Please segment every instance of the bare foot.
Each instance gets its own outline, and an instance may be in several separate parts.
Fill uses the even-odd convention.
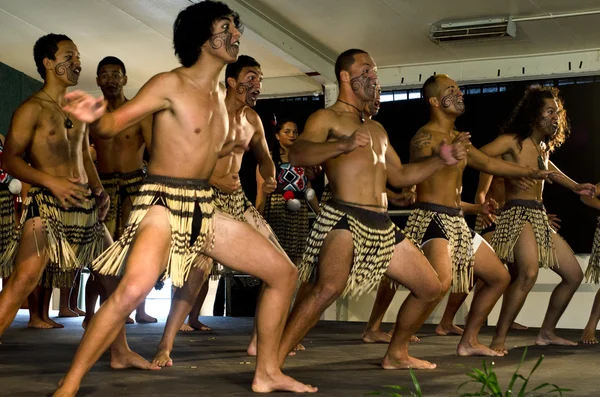
[[[464,331],[459,327],[453,324],[439,324],[436,328],[436,334],[441,336],[454,335],[462,335]]]
[[[571,346],[575,346],[579,343],[574,342],[561,338],[554,334],[548,333],[544,333],[540,332],[536,339],[536,345],[552,345]]]
[[[516,322],[513,322],[510,328],[510,329],[514,330],[525,331],[523,330],[528,330],[528,327],[520,324]]]
[[[490,348],[495,351],[504,355],[508,355],[508,351],[505,346],[505,341],[499,341],[493,340],[491,344],[490,343]]]
[[[44,318],[44,321],[48,324],[53,328],[64,328],[64,325],[61,324],[54,321],[48,317],[49,318]]]
[[[133,324],[135,323],[133,319],[130,317],[128,317],[126,321],[126,324]]]
[[[72,310],[80,316],[85,316],[86,314],[86,312],[82,310],[77,307],[78,308],[76,308]]]
[[[294,379],[280,372],[270,376],[266,374],[263,375],[255,374],[252,385],[252,390],[257,393],[268,393],[276,391],[286,391],[300,393],[314,393],[318,391],[318,389],[309,385],[306,385],[295,380]]]
[[[138,354],[130,350],[123,352],[118,352],[114,350],[111,350],[111,360],[110,364],[111,368],[116,369],[135,368],[147,370],[158,370],[161,368],[155,364],[151,363],[147,361],[142,357]]]
[[[27,328],[44,329],[53,329],[52,325],[49,324],[39,318],[31,318],[28,323]]]
[[[419,339],[416,335],[412,335],[410,339],[410,342],[420,342],[420,337]]]
[[[362,339],[364,343],[390,343],[391,337],[391,335],[382,331],[378,330],[379,331],[369,330],[365,330],[362,334]]]
[[[381,364],[383,368],[387,370],[398,369],[436,369],[437,365],[424,360],[421,360],[411,356],[407,356],[406,358],[400,360],[393,358],[386,354]]]
[[[307,349],[300,343],[299,342],[293,350],[296,351],[304,351]]]
[[[54,397],[75,397],[78,390],[79,389],[72,391],[68,391],[64,388],[61,386],[60,385],[58,390],[51,396]]]
[[[599,343],[595,336],[595,329],[591,329],[585,328],[583,332],[583,334],[581,338],[581,342],[584,344],[597,344]]]
[[[157,318],[152,317],[145,313],[139,315],[136,313],[135,319],[138,324],[144,324],[153,323],[157,323]]]
[[[504,355],[504,353],[500,351],[497,351],[482,344],[478,342],[473,343],[461,342],[457,348],[457,354],[460,356],[486,356],[499,357]]]
[[[58,318],[73,317],[78,317],[79,315],[79,314],[72,310],[68,308],[63,308],[59,310]]]
[[[152,365],[155,365],[159,367],[171,367],[173,366],[173,362],[170,356],[170,349],[162,348],[159,347],[152,361]]]
[[[179,331],[184,332],[191,332],[196,330],[187,324],[185,323],[180,327]]]
[[[212,329],[208,326],[199,321],[198,319],[194,320],[190,319],[188,322],[188,323],[193,329],[203,331],[212,331]]]

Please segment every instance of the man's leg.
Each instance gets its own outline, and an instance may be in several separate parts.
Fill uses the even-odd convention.
[[[381,330],[381,325],[386,312],[390,305],[395,295],[395,291],[392,287],[389,281],[384,278],[379,284],[370,317],[362,334],[362,340],[366,343],[389,343],[391,339],[391,335]]]
[[[441,336],[454,335],[463,335],[464,330],[454,324],[454,319],[458,311],[468,296],[468,293],[460,293],[450,292],[445,310],[442,318],[436,328],[436,334]]]
[[[553,234],[553,238],[559,265],[551,269],[563,279],[555,288],[551,295],[548,308],[539,333],[536,339],[536,345],[563,345],[572,346],[577,345],[577,343],[558,337],[555,333],[557,323],[567,307],[583,279],[583,273],[579,264],[568,244],[557,234]]]
[[[145,310],[146,303],[146,299],[140,303],[136,309],[135,321],[140,324],[155,323],[158,321],[157,318],[155,318],[147,314]]]
[[[80,287],[82,275],[80,270],[75,277],[69,301],[69,306],[71,310],[72,310],[80,316],[85,316],[85,312],[79,308],[78,304]]]
[[[87,325],[91,320],[95,312],[98,298],[100,298],[100,304],[104,303],[108,297],[108,294],[105,289],[100,275],[89,272],[90,274],[86,283],[85,296],[85,310],[86,308],[85,316],[82,322],[82,327],[85,329]],[[103,251],[109,248],[113,244],[113,239],[105,224],[103,227]],[[116,283],[114,287],[116,289]]]
[[[598,340],[596,339],[595,334],[598,323],[600,320],[600,290],[598,290],[596,294],[587,325],[584,329],[583,334],[581,338],[581,342],[585,344],[598,344]]]
[[[163,272],[168,261],[171,233],[171,228],[166,207],[154,206],[148,210],[139,226],[130,248],[126,263],[125,273],[116,290],[100,308],[88,325],[70,368],[54,395],[55,397],[74,396],[79,388],[81,381],[94,364],[119,335],[119,340],[125,339],[123,325],[128,316],[145,298]]]
[[[152,363],[161,367],[165,366],[169,367],[173,365],[172,360],[170,356],[176,335],[189,313],[199,293],[203,283],[205,282],[207,274],[206,272],[207,268],[202,269],[198,267],[193,267],[185,284],[180,288],[176,288],[171,301],[171,306],[163,334]],[[204,256],[204,260],[208,259]]]
[[[329,232],[323,243],[319,255],[318,276],[315,284],[306,296],[291,312],[282,337],[279,353],[279,361],[282,366],[287,356],[294,348],[318,322],[321,315],[344,291],[353,261],[353,245],[352,236],[350,230],[336,229]]]
[[[258,340],[257,361],[252,387],[254,392],[269,392],[280,390],[299,392],[316,392],[316,388],[305,385],[281,373],[278,357],[282,335],[297,280],[297,270],[286,255],[273,246],[274,245],[248,224],[235,220],[218,212],[215,215],[215,235],[214,246],[209,255],[216,261],[236,271],[252,275],[262,280],[265,286],[258,307],[256,319]]]
[[[14,269],[11,276],[0,292],[0,337],[10,325],[14,319],[22,303],[34,289],[41,277],[47,262],[47,258],[45,253],[46,239],[45,234],[42,229],[42,225],[39,218],[34,218],[25,222],[14,264]]]
[[[423,324],[443,295],[442,290],[442,285],[436,273],[424,255],[406,238],[405,240],[395,246],[394,254],[386,273],[388,277],[399,282],[411,291],[400,308],[391,341],[382,362],[382,368],[387,369],[433,369],[437,365],[413,357],[408,354],[408,346],[412,336]],[[448,256],[447,241],[438,239],[434,239],[425,245],[431,253],[441,250],[443,255]],[[434,244],[439,241],[444,243]]]
[[[510,282],[510,276],[505,268],[490,246],[481,242],[475,254],[475,276],[479,281],[480,285],[476,290],[466,323],[464,332],[457,348],[457,354],[461,356],[483,355],[486,356],[502,356],[504,353],[493,350],[488,347],[481,344],[478,339],[479,332],[488,315]]]
[[[495,350],[502,353],[507,354],[508,352],[505,345],[508,332],[513,322],[514,322],[524,303],[528,294],[535,284],[539,272],[538,255],[538,251],[534,233],[530,224],[526,223],[523,228],[514,248],[515,262],[514,267],[511,271],[512,278],[511,283],[504,293],[501,311],[496,328],[496,332],[490,347]]]
[[[198,296],[189,314],[187,325],[192,330],[211,331],[212,329],[206,325],[202,323],[199,319],[201,310],[209,290],[209,283],[207,278],[203,283]]]
[[[72,285],[67,287],[60,287],[59,308],[59,313],[58,317],[76,317],[80,316],[69,307],[72,291]]]
[[[45,322],[52,326],[52,328],[63,328],[65,326],[52,320],[49,315],[50,305],[51,298],[53,293],[53,287],[44,287],[42,290],[42,305],[40,314]]]
[[[42,315],[43,311],[43,304],[45,288],[39,285],[37,285],[34,289],[28,296],[28,309],[30,317],[27,327],[29,328],[44,329],[50,329],[54,327],[52,325],[45,322]]]

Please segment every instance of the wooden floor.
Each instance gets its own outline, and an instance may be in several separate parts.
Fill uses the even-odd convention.
[[[174,356],[175,366],[154,373],[135,370],[110,370],[105,354],[84,380],[79,396],[249,396],[255,359],[244,355],[253,319],[243,318],[203,317],[203,321],[215,330],[207,333],[178,334]],[[307,350],[288,360],[285,372],[299,380],[319,387],[321,396],[363,396],[372,391],[384,390],[383,385],[411,386],[409,373],[405,371],[384,371],[379,365],[387,345],[366,345],[359,340],[364,323],[320,322],[305,340]],[[26,329],[27,314],[20,314],[4,336],[0,348],[0,396],[24,397],[49,395],[68,367],[82,335],[81,319],[59,319],[66,325],[65,329],[45,330]],[[542,353],[546,358],[532,378],[531,387],[546,382],[575,390],[564,394],[570,396],[600,396],[598,381],[600,374],[600,348],[596,346],[558,347],[544,347],[530,346],[523,373],[527,374]],[[465,374],[473,367],[481,367],[483,357],[456,357],[455,348],[459,338],[455,336],[441,337],[433,335],[433,327],[425,326],[419,334],[422,342],[411,345],[411,354],[438,363],[438,370],[416,372],[425,396],[456,396],[456,387],[469,379]],[[502,384],[506,385],[521,357],[524,346],[533,344],[536,330],[512,332],[509,342],[511,349],[509,356],[493,360],[495,369]],[[149,325],[132,325],[127,327],[130,347],[151,360],[165,323]],[[560,335],[577,340],[581,335],[580,331],[561,331]],[[492,329],[483,329],[481,341],[489,344]],[[463,391],[476,391],[474,387]],[[290,395],[286,393],[277,393],[273,395]]]

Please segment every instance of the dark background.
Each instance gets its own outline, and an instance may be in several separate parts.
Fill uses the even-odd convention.
[[[457,121],[457,129],[471,133],[473,146],[480,147],[493,140],[498,134],[501,126],[508,118],[527,87],[532,84],[540,84],[557,86],[564,101],[571,127],[571,134],[564,145],[550,157],[556,166],[577,182],[600,182],[600,161],[595,158],[596,148],[600,148],[600,138],[596,132],[600,130],[600,115],[597,111],[600,99],[600,77],[583,77],[585,78],[520,82],[489,85],[472,85],[464,87],[466,111]],[[548,212],[557,214],[562,220],[561,232],[576,253],[590,253],[596,222],[597,212],[581,203],[579,196],[558,185],[546,184],[544,200]],[[409,160],[409,143],[414,133],[429,120],[423,99],[410,99],[383,102],[379,114],[374,119],[382,123],[388,133],[391,143],[405,163]],[[260,115],[264,125],[268,140],[273,139],[273,113],[279,119],[290,118],[297,122],[300,132],[309,115],[324,106],[324,98],[320,96],[280,99],[259,100],[255,109]],[[254,201],[256,193],[255,171],[256,163],[250,151],[245,157],[240,177],[249,200]],[[473,203],[477,186],[479,173],[468,167],[465,171],[462,199]],[[322,178],[313,184],[318,195],[322,191],[323,183]],[[471,226],[475,219],[468,217]],[[407,91],[395,91],[402,94]]]

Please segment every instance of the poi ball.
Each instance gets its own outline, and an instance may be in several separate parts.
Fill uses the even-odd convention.
[[[294,212],[300,210],[301,206],[301,202],[297,199],[294,198],[287,201],[287,209]]]
[[[306,197],[307,200],[311,200],[315,198],[316,195],[314,189],[310,188],[308,188],[305,193]]]
[[[8,186],[9,191],[13,194],[16,195],[20,194],[22,190],[22,184],[20,180],[16,179],[12,179]]]
[[[295,196],[293,192],[288,190],[283,193],[283,196],[284,200],[288,201],[295,198]]]

